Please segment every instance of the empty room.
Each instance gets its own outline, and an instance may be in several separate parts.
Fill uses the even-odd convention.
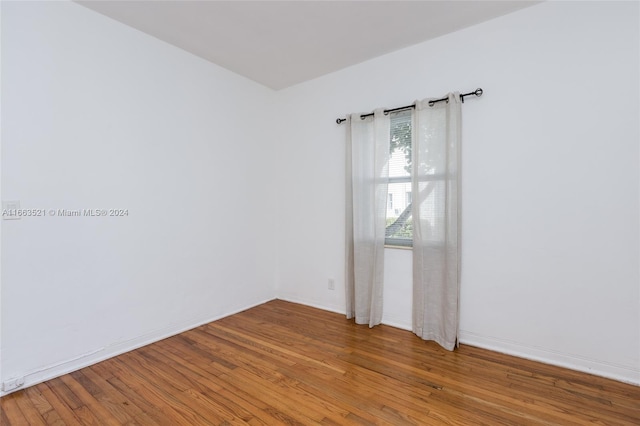
[[[222,425],[226,424],[277,425],[501,425],[640,424],[640,2],[628,1],[1,1],[0,6],[0,145],[2,217],[0,224],[0,415],[1,425]]]

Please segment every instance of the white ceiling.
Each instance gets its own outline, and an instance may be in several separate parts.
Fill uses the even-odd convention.
[[[277,90],[330,73],[360,62],[539,3],[535,1],[238,1],[145,1],[95,0],[77,2],[91,9],[167,42],[264,85]]]

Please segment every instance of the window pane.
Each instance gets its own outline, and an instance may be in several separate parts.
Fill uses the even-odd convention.
[[[391,182],[388,186],[386,244],[393,245],[412,246],[411,193],[411,118],[412,112],[408,110],[396,113],[392,113],[390,118],[391,124],[390,136],[391,148],[391,155],[389,163],[389,177]]]
[[[387,227],[386,238],[401,238],[411,240],[412,236],[411,207],[410,199],[406,195],[411,193],[411,182],[405,183],[392,183],[388,185],[389,199],[393,198],[394,202],[393,205],[388,204],[387,215]]]

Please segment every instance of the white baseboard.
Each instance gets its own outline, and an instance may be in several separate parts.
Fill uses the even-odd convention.
[[[289,302],[296,303],[304,305],[331,312],[337,313],[342,315],[346,315],[345,307],[343,306],[339,308],[334,306],[328,306],[311,301],[307,299],[301,298],[296,296],[279,294],[277,299]],[[383,318],[382,324],[405,330],[411,331],[411,327],[404,324],[401,320],[397,320],[397,321],[393,318]]]
[[[402,321],[397,321],[392,318],[383,318],[382,323],[382,324],[386,325],[403,330],[412,332],[412,328]]]
[[[482,336],[468,331],[460,330],[460,343],[536,361],[600,376],[635,385],[640,386],[640,370],[628,367],[559,352],[492,337]],[[0,397],[80,369],[141,347],[192,329],[204,324],[238,313],[267,302],[274,299],[266,299],[216,316],[185,321],[147,334],[139,337],[94,350],[69,360],[20,375],[24,378],[24,385],[7,392],[0,392]],[[278,295],[279,299],[345,315],[344,307],[328,306],[291,295]],[[404,324],[396,324],[391,321],[385,321],[386,325],[408,330]]]
[[[640,368],[634,368],[579,356],[551,350],[546,348],[536,347],[516,342],[481,335],[471,332],[460,330],[460,343],[501,353],[591,374],[635,385],[640,386]],[[313,307],[328,311],[345,314],[344,307],[339,308],[332,306],[328,306],[309,300],[295,296],[279,294],[278,299]],[[391,318],[386,318],[383,324],[405,330],[411,331],[411,327],[409,327],[401,321],[395,321]]]
[[[583,372],[635,385],[640,386],[640,368],[634,368],[571,354],[564,353],[545,348],[532,346],[508,340],[481,335],[471,332],[460,330],[460,343],[543,363]]]
[[[296,303],[316,308],[323,310],[346,315],[346,311],[345,306],[329,306],[312,301],[311,300],[288,294],[279,294],[277,299],[294,303]],[[411,331],[411,326],[407,324],[401,319],[383,315],[382,324],[405,330]]]
[[[188,320],[146,334],[129,340],[118,342],[108,346],[96,349],[68,360],[33,371],[21,374],[24,379],[24,384],[17,388],[6,392],[0,392],[0,397],[78,370],[116,356],[184,332],[216,320],[241,312],[272,300],[273,298],[253,303],[243,307],[237,307],[227,312],[211,317]]]
[[[344,306],[340,307],[328,305],[320,304],[311,300],[298,297],[298,296],[282,294],[278,294],[277,299],[289,302],[296,303],[308,306],[327,311],[341,314],[346,316],[345,308]]]

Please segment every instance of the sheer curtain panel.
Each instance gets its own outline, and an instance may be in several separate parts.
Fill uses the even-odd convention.
[[[346,198],[346,284],[347,318],[354,318],[357,324],[367,324],[372,327],[380,323],[382,318],[383,283],[384,267],[384,250],[388,177],[388,167],[390,147],[389,133],[390,129],[389,116],[384,114],[383,109],[377,109],[372,116],[361,119],[360,114],[347,115],[347,134],[346,173],[347,179]]]
[[[461,118],[461,101],[458,93],[449,94],[447,101],[429,105],[429,99],[417,102],[414,115],[414,135],[412,153],[413,247],[413,332],[425,340],[433,340],[448,350],[453,350],[458,340],[459,305],[460,253],[460,158]]]

